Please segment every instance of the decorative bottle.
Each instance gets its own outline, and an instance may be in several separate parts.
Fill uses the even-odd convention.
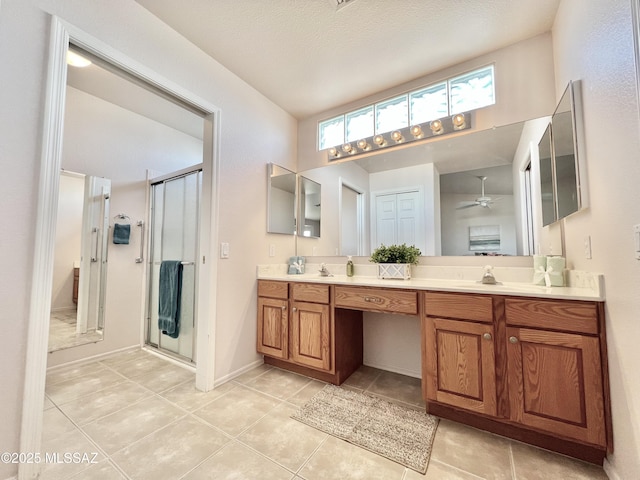
[[[346,266],[346,274],[348,277],[352,277],[354,274],[354,264],[351,256],[348,256],[348,258]]]

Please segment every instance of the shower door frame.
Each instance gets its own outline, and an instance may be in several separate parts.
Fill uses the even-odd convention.
[[[148,199],[150,208],[148,212],[148,255],[146,282],[146,293],[147,297],[145,313],[144,332],[144,339],[145,345],[155,348],[161,353],[196,365],[197,352],[198,324],[198,300],[200,265],[197,259],[201,257],[200,246],[200,238],[201,232],[203,165],[198,164],[162,176],[151,178],[148,182]],[[152,297],[154,258],[154,248],[155,216],[153,209],[155,204],[154,189],[156,185],[183,178],[198,172],[201,176],[200,181],[197,185],[197,190],[196,235],[196,240],[194,260],[194,277],[193,326],[192,353],[190,358],[162,347],[162,334],[159,334],[157,344],[151,343]],[[165,211],[166,188],[163,192],[163,206],[162,221],[164,225]]]

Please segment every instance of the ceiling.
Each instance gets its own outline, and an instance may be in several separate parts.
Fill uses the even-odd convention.
[[[335,0],[135,0],[142,6],[296,118],[301,119],[398,85],[545,32],[551,29],[560,0],[351,0],[338,9]]]

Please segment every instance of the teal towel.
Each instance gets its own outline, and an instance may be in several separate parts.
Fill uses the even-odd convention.
[[[121,224],[115,223],[113,231],[113,244],[129,244],[130,232],[130,224]]]
[[[179,329],[182,274],[183,267],[181,261],[176,261],[170,260],[161,262],[159,280],[158,328],[165,334],[173,338],[177,338],[179,334]]]

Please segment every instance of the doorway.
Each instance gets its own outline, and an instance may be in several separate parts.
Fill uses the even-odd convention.
[[[22,420],[20,442],[20,452],[40,452],[43,414],[43,401],[48,352],[47,347],[49,330],[54,251],[59,179],[61,167],[61,149],[63,136],[65,95],[67,74],[66,55],[70,42],[105,59],[131,76],[148,83],[167,95],[200,110],[204,118],[204,136],[202,186],[202,209],[200,235],[200,253],[203,263],[218,242],[217,225],[217,214],[219,206],[219,139],[220,135],[219,108],[164,78],[76,27],[54,16],[51,25],[51,45],[48,66],[41,162],[40,194],[37,201],[38,221],[35,232],[34,267],[30,304]],[[216,308],[215,302],[217,263],[214,259],[201,269],[198,288],[208,294],[197,296],[198,311],[203,312],[198,318],[200,335],[196,373],[196,387],[207,392],[213,388],[214,382]],[[19,466],[19,478],[35,478],[39,473],[40,465],[24,463]]]
[[[195,363],[197,302],[196,297],[198,277],[198,245],[202,180],[202,168],[198,167],[194,170],[172,174],[151,182],[150,215],[150,237],[149,266],[147,285],[148,302],[146,320],[146,344],[186,362]],[[179,260],[182,268],[179,301],[178,327],[176,335],[170,336],[159,327],[158,314],[160,299],[160,270],[163,261]]]

